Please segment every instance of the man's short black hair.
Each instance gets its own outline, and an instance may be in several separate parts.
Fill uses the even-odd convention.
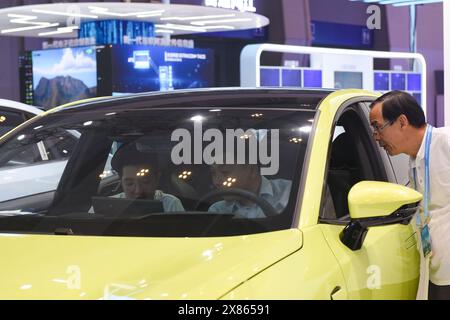
[[[378,103],[382,103],[382,115],[385,120],[393,122],[401,115],[404,114],[410,123],[413,127],[420,128],[426,125],[425,116],[423,110],[417,102],[416,99],[406,92],[396,90],[387,93],[378,98],[370,104],[371,109]]]
[[[113,157],[111,161],[111,166],[121,177],[123,172],[123,168],[126,166],[145,166],[150,168],[151,170],[156,171],[158,170],[158,161],[157,156],[149,153],[139,152],[134,144],[128,144],[126,145],[122,145],[116,152]]]

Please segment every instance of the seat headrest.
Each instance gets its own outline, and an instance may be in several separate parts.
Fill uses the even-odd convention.
[[[335,139],[332,144],[330,168],[357,167],[358,165],[357,153],[356,152],[355,143],[351,136],[348,133],[344,132]]]
[[[125,144],[120,146],[113,156],[111,160],[111,168],[121,175],[123,167],[127,165],[147,165],[151,166],[154,170],[158,170],[158,159],[156,155],[142,152],[138,151],[134,143]]]

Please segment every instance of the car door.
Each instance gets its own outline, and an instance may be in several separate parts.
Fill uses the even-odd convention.
[[[347,197],[348,193],[353,185],[360,181],[368,180],[396,182],[389,163],[384,163],[383,158],[371,137],[367,115],[363,110],[364,106],[354,100],[351,104],[343,104],[337,114],[333,127],[333,134],[329,146],[326,171],[326,183],[323,188],[319,224],[328,244],[339,262],[346,281],[349,299],[414,299],[417,291],[419,274],[419,255],[416,243],[416,237],[411,224],[405,225],[400,224],[371,227],[360,250],[353,251],[344,245],[340,240],[340,235],[344,228],[350,221]]]

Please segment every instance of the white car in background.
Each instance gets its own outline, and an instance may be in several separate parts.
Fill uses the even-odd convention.
[[[35,116],[44,112],[44,111],[36,107],[10,100],[0,99],[0,137],[12,129],[16,127],[27,120]]]
[[[41,141],[37,141],[33,149],[27,148],[27,150],[15,150],[11,152],[3,152],[0,156],[0,162],[3,166],[0,170],[0,202],[9,199],[21,198],[36,193],[33,186],[37,183],[46,186],[44,189],[50,192],[56,189],[57,184],[64,169],[69,155],[75,146],[79,136],[78,132],[70,131],[63,135],[64,138],[57,141],[51,141],[45,138]],[[0,137],[19,125],[35,116],[43,113],[44,111],[36,107],[10,100],[0,99]]]
[[[49,199],[48,194],[53,193],[56,188],[67,162],[67,160],[76,146],[80,135],[78,131],[72,130],[68,130],[60,133],[59,139],[50,138],[46,137],[36,142],[33,148],[27,147],[22,150],[18,149],[0,153],[0,203],[8,199],[18,199],[32,195],[36,195],[37,191],[42,194],[33,197],[42,198],[43,204]],[[35,116],[42,114],[44,111],[36,107],[9,100],[0,99],[0,137],[19,125]],[[102,180],[111,176],[111,179],[106,179],[107,185],[109,180],[113,181],[112,186],[114,189],[117,183],[115,175],[112,171],[110,162],[113,155],[109,155],[104,172],[101,176]],[[39,186],[38,191],[35,186]]]

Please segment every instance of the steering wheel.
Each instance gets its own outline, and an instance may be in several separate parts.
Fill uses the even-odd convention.
[[[222,189],[214,190],[208,193],[199,200],[198,201],[195,207],[195,211],[207,211],[206,205],[208,205],[210,200],[216,198],[220,199],[224,196],[236,196],[250,201],[258,205],[266,216],[273,216],[278,214],[275,208],[267,201],[251,192],[242,189],[234,188],[228,188]]]

